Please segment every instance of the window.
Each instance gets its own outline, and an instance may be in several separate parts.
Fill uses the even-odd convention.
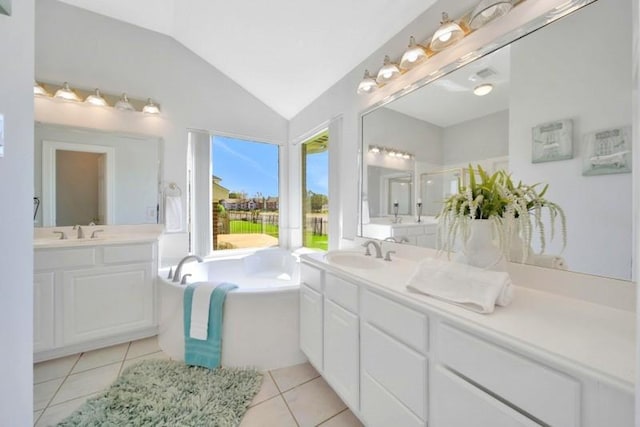
[[[211,251],[234,249],[271,247],[279,245],[279,149],[278,145],[228,137],[207,135],[207,140],[198,132],[190,132],[191,173],[193,189],[189,198],[193,207],[191,231],[192,237],[191,247],[194,253],[205,255]]]
[[[324,131],[302,144],[302,186],[303,246],[310,248],[326,250],[328,249],[328,161],[328,131]]]

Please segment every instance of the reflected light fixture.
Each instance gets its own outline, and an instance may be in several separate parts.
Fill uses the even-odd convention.
[[[100,92],[99,89],[96,88],[94,92],[91,94],[85,99],[85,103],[87,103],[96,106],[108,106],[107,102]]]
[[[378,154],[381,151],[379,147],[375,146],[371,146],[369,150],[370,153]]]
[[[151,98],[148,98],[147,103],[143,108],[143,113],[152,114],[159,114],[160,110],[158,106],[153,102]]]
[[[368,70],[365,70],[364,76],[358,86],[357,94],[363,94],[370,93],[377,89],[377,85],[376,81],[373,77]]]
[[[116,109],[124,111],[135,111],[135,109],[131,103],[130,103],[126,93],[123,93],[121,97],[116,103],[114,106]]]
[[[400,69],[407,70],[411,69],[426,59],[427,55],[426,51],[424,47],[416,43],[415,38],[411,35],[408,47],[401,59],[400,64]]]
[[[67,101],[71,101],[80,102],[80,98],[77,95],[70,87],[68,83],[69,82],[64,82],[63,86],[59,89],[56,92],[54,96],[55,98],[62,99]]]
[[[50,97],[51,95],[50,93],[46,91],[43,86],[36,81],[35,83],[34,81],[34,95],[37,96]]]
[[[474,30],[478,29],[490,21],[506,14],[513,8],[511,1],[505,0],[483,0],[473,10],[469,23],[469,27]]]
[[[483,96],[488,94],[492,91],[494,87],[493,84],[489,83],[485,83],[480,85],[479,85],[474,88],[473,93],[478,96]]]
[[[441,25],[433,35],[430,46],[433,51],[438,52],[452,45],[464,37],[464,32],[460,26],[455,22],[451,20],[446,12],[442,12],[442,18]]]
[[[384,57],[384,62],[383,66],[379,71],[377,75],[376,82],[379,84],[386,84],[400,75],[400,71],[397,64],[393,63],[388,55]]]

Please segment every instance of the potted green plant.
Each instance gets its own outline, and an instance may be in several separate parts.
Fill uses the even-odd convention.
[[[547,184],[538,192],[539,184],[528,185],[521,182],[515,184],[507,172],[501,170],[489,175],[479,164],[476,169],[469,165],[469,184],[465,186],[459,180],[459,192],[445,199],[438,217],[438,246],[451,252],[457,240],[463,245],[457,260],[483,268],[504,269],[504,259],[522,262],[528,259],[535,230],[543,254],[546,246],[546,235],[543,215],[544,209],[549,213],[550,232],[551,240],[556,234],[556,221],[560,222],[563,250],[566,245],[566,217],[560,206],[544,198],[548,188]],[[492,243],[495,239],[497,246]]]

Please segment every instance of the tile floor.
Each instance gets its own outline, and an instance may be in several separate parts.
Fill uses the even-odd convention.
[[[69,415],[89,398],[101,391],[113,382],[125,368],[132,364],[145,359],[169,359],[158,347],[156,337],[145,339],[48,361],[34,365],[34,426],[54,425]],[[334,427],[358,427],[362,425],[310,364],[308,363],[265,372],[262,386],[244,417],[240,427],[304,427],[311,426]]]

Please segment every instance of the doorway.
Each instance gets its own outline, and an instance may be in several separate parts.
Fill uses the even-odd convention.
[[[42,178],[43,198],[42,202],[43,216],[43,226],[68,226],[78,224],[109,224],[113,222],[113,204],[114,154],[113,147],[50,141],[43,141],[43,169]]]

